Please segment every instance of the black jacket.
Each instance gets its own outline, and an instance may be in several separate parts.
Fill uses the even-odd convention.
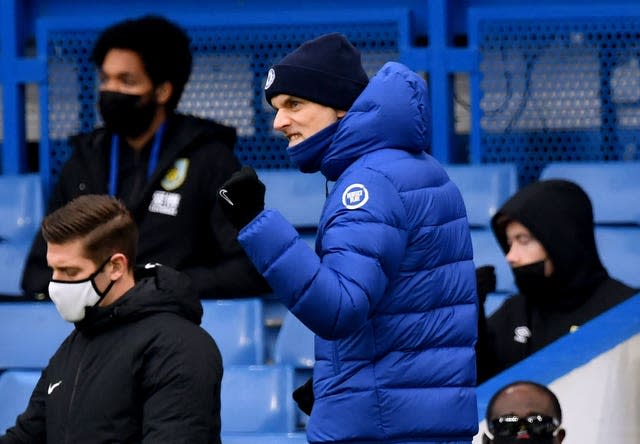
[[[184,272],[189,275],[198,294],[203,298],[221,298],[253,296],[271,291],[262,276],[257,273],[236,240],[237,232],[222,214],[216,200],[217,190],[240,166],[232,151],[236,139],[235,130],[211,121],[175,114],[168,119],[157,167],[140,194],[127,203],[139,228],[140,235],[137,263],[160,263]],[[57,185],[52,193],[47,213],[50,213],[81,194],[107,194],[110,164],[111,134],[102,128],[90,133],[76,136],[71,141],[73,148],[72,155],[63,167]],[[40,233],[35,237],[22,278],[22,287],[27,296],[46,292],[52,274],[46,265],[46,245]],[[167,214],[176,208],[177,215]]]
[[[220,443],[220,393],[222,374],[222,362],[219,350],[211,337],[198,326],[202,315],[202,307],[188,285],[189,279],[166,266],[140,270],[136,278],[136,285],[110,306],[89,308],[84,320],[79,322],[48,363],[32,395],[26,410],[0,440],[0,444],[29,443],[166,443]]]
[[[588,197],[576,184],[562,180],[548,180],[532,184],[524,188],[505,203],[492,219],[492,229],[505,254],[509,251],[506,236],[506,226],[509,221],[515,220],[523,224],[544,247],[554,267],[549,294],[519,294],[509,298],[485,323],[481,318],[479,327],[486,334],[481,334],[477,349],[478,357],[478,378],[480,382],[513,365],[619,303],[636,294],[636,290],[610,277],[601,262],[596,248],[592,207]]]

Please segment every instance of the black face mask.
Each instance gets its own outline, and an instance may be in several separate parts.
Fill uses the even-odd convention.
[[[99,108],[106,128],[116,134],[127,137],[137,137],[146,131],[150,126],[156,112],[157,107],[157,103],[153,94],[148,99],[143,95],[126,94],[112,91],[100,91]]]
[[[560,286],[553,276],[545,276],[545,260],[525,265],[512,268],[516,284],[522,294],[524,294],[531,301],[539,305],[546,306],[558,303],[561,296]]]

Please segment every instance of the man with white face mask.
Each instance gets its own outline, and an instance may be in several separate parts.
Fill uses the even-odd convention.
[[[215,342],[199,325],[203,309],[187,277],[167,267],[150,265],[134,272],[137,238],[137,229],[129,212],[119,200],[105,195],[86,195],[77,198],[46,217],[42,224],[42,232],[47,244],[47,261],[54,275],[48,287],[51,297],[63,319],[75,323],[75,328],[52,357],[35,388],[26,410],[0,440],[0,444],[47,442],[99,443],[114,442],[165,442],[220,443],[220,393],[222,373],[222,360]]]

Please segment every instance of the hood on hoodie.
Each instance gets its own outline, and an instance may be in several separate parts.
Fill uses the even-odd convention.
[[[120,324],[134,321],[153,314],[165,312],[172,313],[191,321],[199,326],[203,313],[202,306],[195,291],[191,288],[189,277],[169,267],[157,265],[137,268],[135,272],[135,286],[128,291],[120,298],[112,304],[105,307],[87,307],[85,318],[75,324],[79,330],[88,331],[96,331],[105,329],[114,324]]]
[[[506,227],[508,223],[515,220],[523,224],[543,246],[553,264],[555,278],[567,288],[567,297],[582,293],[608,277],[607,273],[600,260],[595,241],[593,211],[589,197],[577,184],[564,180],[546,180],[533,183],[523,188],[508,200],[493,217],[491,223],[493,232],[506,256],[509,250],[506,234]]]

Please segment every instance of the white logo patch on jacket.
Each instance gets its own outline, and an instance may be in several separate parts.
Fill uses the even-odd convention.
[[[527,343],[532,334],[530,330],[527,326],[519,326],[514,329],[514,341],[524,344]]]
[[[148,210],[151,212],[173,216],[177,215],[181,198],[180,194],[156,190],[153,195]]]
[[[344,206],[348,209],[356,209],[361,207],[368,201],[369,197],[369,193],[365,186],[359,183],[355,183],[347,187],[343,193],[342,198],[342,202]]]

